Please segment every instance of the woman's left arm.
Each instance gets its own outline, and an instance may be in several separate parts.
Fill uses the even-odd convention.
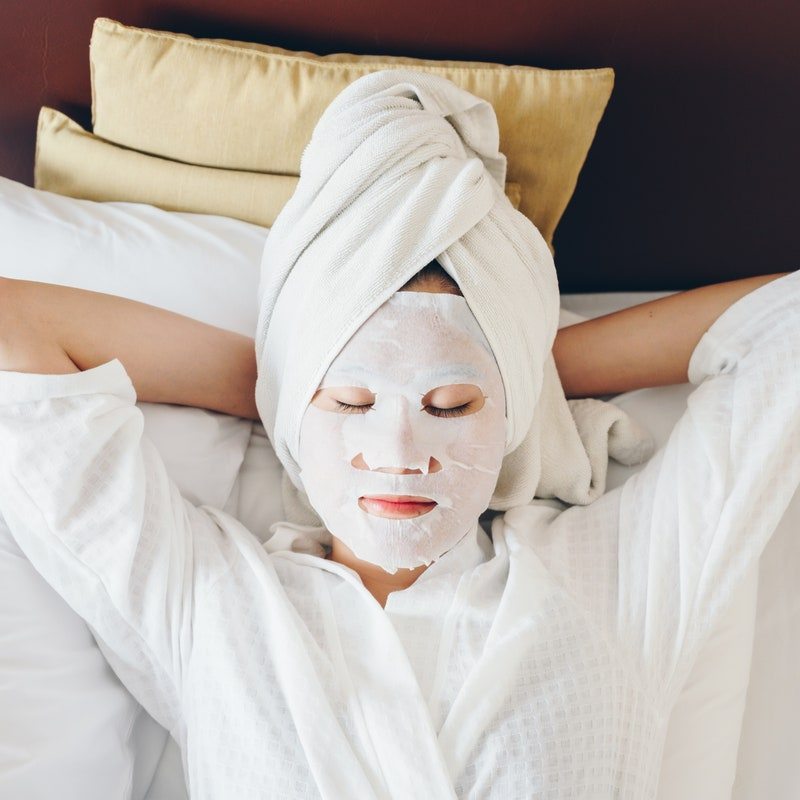
[[[560,329],[553,346],[553,356],[567,398],[595,397],[616,394],[640,388],[687,382],[689,361],[696,346],[703,335],[728,307],[753,290],[788,273],[783,272],[703,286],[644,303],[610,314]]]

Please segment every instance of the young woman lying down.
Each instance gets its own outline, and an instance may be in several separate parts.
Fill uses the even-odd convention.
[[[434,75],[387,69],[354,82],[326,110],[305,153],[298,189],[271,230],[264,253],[258,330],[252,340],[134,301],[56,285],[0,280],[0,510],[25,556],[91,628],[113,669],[146,710],[178,740],[191,797],[481,798],[655,797],[669,713],[699,651],[739,581],[761,553],[800,482],[800,272],[771,274],[694,289],[557,331],[558,289],[552,257],[534,225],[511,207],[501,190],[503,165],[481,100]],[[136,400],[188,404],[261,420],[286,471],[287,518],[264,545],[236,519],[213,507],[195,507],[181,496],[143,429]],[[583,417],[567,401],[688,380],[697,386],[666,445],[620,488],[603,493],[593,469],[613,430],[592,431],[593,421],[608,418],[602,402],[589,399]],[[478,522],[486,509],[498,510],[489,535]]]

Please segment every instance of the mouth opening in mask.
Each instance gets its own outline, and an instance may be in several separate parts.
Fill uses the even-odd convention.
[[[372,495],[359,497],[359,507],[367,513],[382,517],[399,518],[417,517],[432,511],[438,504],[429,498],[410,495]]]

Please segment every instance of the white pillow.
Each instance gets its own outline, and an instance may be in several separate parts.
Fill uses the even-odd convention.
[[[84,623],[39,576],[23,556],[0,517],[0,797],[50,798],[56,785],[60,799],[103,800],[112,797],[144,798],[166,741],[167,733],[154,723],[113,674]],[[256,296],[260,258],[268,228],[218,216],[169,212],[144,204],[84,201],[38,190],[0,177],[0,240],[3,250],[0,275],[59,284],[119,295],[158,306],[253,337],[257,317]],[[206,410],[162,404],[141,403],[145,433],[160,451],[170,475],[188,500],[221,508],[227,503],[249,440],[253,422]]]
[[[0,230],[2,234],[3,261],[0,272],[9,277],[28,278],[118,295],[163,307],[216,326],[254,336],[258,311],[255,298],[261,254],[269,229],[221,216],[165,211],[150,205],[122,202],[97,202],[72,198],[39,190],[0,176]]]

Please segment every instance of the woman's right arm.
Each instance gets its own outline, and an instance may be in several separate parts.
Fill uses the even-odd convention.
[[[641,388],[688,382],[689,362],[698,343],[706,331],[731,305],[761,286],[790,273],[775,273],[708,285],[670,295],[560,329],[553,345],[553,355],[566,398],[597,397],[622,393]]]
[[[256,365],[253,339],[144,303],[117,296],[48,283],[0,278],[0,370],[54,374],[83,371],[117,358],[122,362],[132,381],[139,401],[167,403],[205,408],[251,419],[259,419],[255,404]]]
[[[674,700],[687,678],[698,651],[730,604],[737,586],[750,574],[800,487],[800,274],[800,269],[771,281],[767,275],[756,289],[745,292],[711,323],[692,352],[686,376],[695,388],[666,442],[640,470],[629,477],[617,491],[607,492],[592,504],[564,509],[547,531],[537,555],[561,570],[559,577],[589,613],[611,623],[615,637],[627,643],[629,656],[650,676],[650,697]],[[724,283],[721,295],[712,293],[721,305],[728,301]],[[695,326],[698,318],[688,315],[685,323]],[[685,333],[678,331],[675,336],[685,342]],[[731,287],[737,294],[746,284]]]

